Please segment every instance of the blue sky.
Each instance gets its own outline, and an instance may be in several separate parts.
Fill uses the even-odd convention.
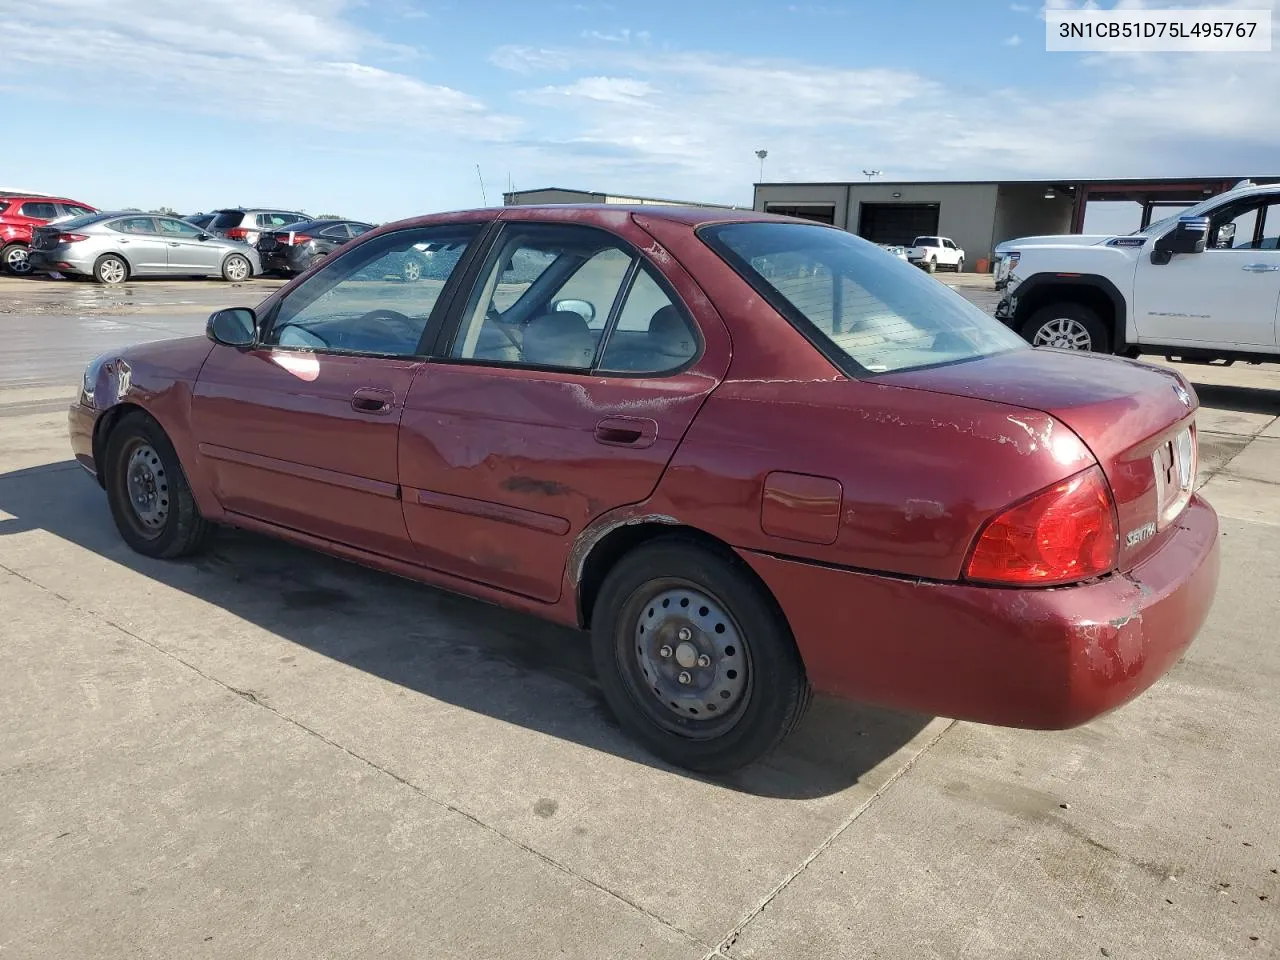
[[[753,151],[768,148],[765,180],[858,179],[863,168],[881,169],[885,179],[1280,174],[1280,64],[1276,54],[1107,56],[1046,53],[1040,3],[652,0],[641,4],[587,0],[5,0],[0,35],[0,95],[5,99],[0,187],[64,193],[102,207],[168,205],[188,213],[223,205],[270,204],[382,221],[429,211],[481,205],[478,163],[490,203],[501,203],[501,190],[551,185],[748,205],[759,168]],[[1212,6],[1261,7],[1271,0],[1221,1]]]

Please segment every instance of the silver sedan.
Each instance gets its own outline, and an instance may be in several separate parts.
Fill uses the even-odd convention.
[[[201,277],[218,276],[235,283],[263,272],[257,250],[242,243],[216,238],[192,224],[173,217],[133,213],[94,213],[33,229],[29,255],[32,271],[92,277],[104,284],[116,285],[134,277]]]

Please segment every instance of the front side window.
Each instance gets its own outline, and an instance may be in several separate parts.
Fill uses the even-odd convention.
[[[715,225],[699,231],[701,237],[820,350],[850,375],[877,374],[974,359],[996,353],[1029,348],[1025,341],[944,285],[896,257],[886,257],[873,244],[840,230],[819,226],[752,222]]]
[[[51,220],[59,216],[56,204],[49,202],[28,201],[21,207],[19,213],[23,216],[34,219]]]
[[[474,224],[451,226],[436,226],[399,231],[378,238],[320,270],[289,295],[281,305],[264,338],[264,344],[328,352],[367,353],[391,356],[415,356],[445,284],[480,228]],[[427,251],[433,267],[429,275],[416,271],[413,282],[405,282],[405,263],[418,261]]]
[[[157,223],[162,234],[187,239],[195,239],[200,235],[200,231],[192,225],[175,219],[167,218],[157,218]]]
[[[1280,200],[1273,196],[1261,196],[1245,202],[1227,205],[1211,216],[1208,246],[1213,249],[1248,250],[1275,249],[1275,235],[1280,232]],[[1268,233],[1272,235],[1269,242]]]
[[[540,224],[510,225],[496,247],[467,307],[450,352],[454,358],[521,365],[619,373],[660,373],[680,368],[696,355],[699,343],[690,321],[635,253],[613,235],[593,228]]]
[[[89,208],[76,204],[60,204],[62,214],[67,216],[80,217],[95,212]]]

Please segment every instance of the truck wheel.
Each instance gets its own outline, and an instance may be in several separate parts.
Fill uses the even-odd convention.
[[[936,258],[931,258],[927,261],[926,268],[927,272],[931,274],[936,273],[937,267],[937,263]]]
[[[962,256],[954,266],[954,270],[957,274],[963,272],[964,264],[964,260]]]
[[[1063,301],[1050,304],[1035,311],[1022,327],[1022,336],[1034,346],[1104,353],[1110,352],[1109,337],[1105,326],[1095,311],[1082,304],[1068,301]]]
[[[594,608],[591,627],[594,663],[604,697],[624,729],[652,753],[675,765],[705,773],[725,773],[744,767],[768,753],[796,726],[808,706],[811,690],[787,623],[773,601],[741,566],[691,540],[665,538],[647,543],[625,556],[607,575]]]

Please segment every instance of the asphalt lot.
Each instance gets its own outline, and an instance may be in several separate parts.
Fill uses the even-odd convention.
[[[1274,711],[1280,686],[1280,367],[1185,368],[1201,395],[1202,489],[1223,516],[1223,575],[1211,622],[1174,672],[1131,706],[1076,731],[1049,734],[1006,730],[819,701],[795,737],[770,762],[722,783],[663,767],[633,747],[602,710],[581,636],[257,537],[224,533],[210,553],[190,562],[153,562],[128,551],[113,529],[101,490],[69,460],[64,414],[85,360],[117,344],[199,332],[213,307],[256,304],[275,283],[150,282],[108,291],[87,283],[0,280],[0,651],[0,956],[28,958],[208,957],[743,958],[1202,958],[1280,956],[1280,724]],[[984,278],[948,279],[979,304],[995,303]]]

